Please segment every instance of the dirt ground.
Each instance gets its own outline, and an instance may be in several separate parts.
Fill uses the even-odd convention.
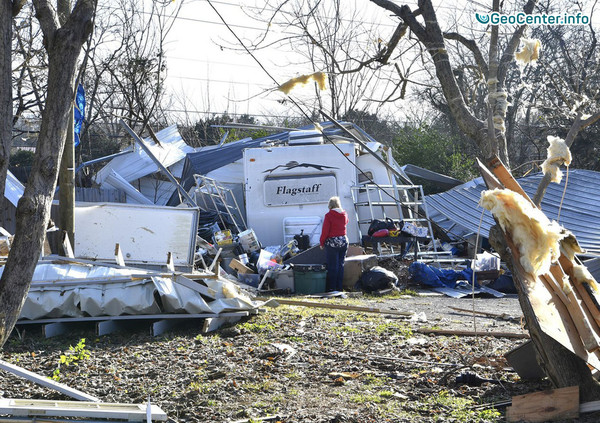
[[[551,388],[546,380],[522,380],[506,361],[504,354],[522,343],[524,339],[488,336],[423,335],[419,330],[428,329],[525,333],[520,320],[521,312],[516,295],[503,298],[455,299],[409,286],[417,295],[358,296],[342,299],[286,298],[350,306],[360,306],[415,313],[411,318],[387,313],[372,313],[282,305],[275,308],[265,307],[261,313],[213,333],[202,335],[199,327],[187,326],[158,337],[152,337],[141,327],[126,333],[97,337],[87,328],[64,337],[47,339],[30,329],[11,338],[0,353],[1,358],[42,375],[50,377],[108,402],[145,403],[149,399],[164,410],[172,422],[283,422],[287,423],[398,422],[503,422],[507,402],[513,396]],[[0,397],[12,398],[69,399],[62,395],[0,371]],[[585,414],[578,422],[600,421],[600,415]],[[472,309],[501,315],[494,317],[473,314]]]

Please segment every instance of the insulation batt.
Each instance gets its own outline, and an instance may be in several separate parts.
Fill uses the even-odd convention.
[[[301,75],[297,77],[291,79],[283,84],[279,86],[278,90],[283,92],[287,94],[298,85],[304,85],[313,79],[317,83],[320,90],[325,90],[327,77],[324,72],[317,72],[312,74],[306,75]]]
[[[536,62],[539,57],[539,53],[541,49],[541,42],[537,39],[533,39],[523,38],[522,41],[523,45],[523,49],[515,54],[515,59],[523,64],[527,64]]]
[[[598,292],[598,287],[596,282],[594,278],[586,267],[582,265],[575,264],[573,267],[573,277],[577,283],[587,282],[594,291]]]
[[[560,169],[560,165],[564,163],[568,167],[572,160],[571,152],[566,144],[565,140],[558,137],[548,136],[547,139],[550,145],[547,150],[547,158],[541,165],[543,173],[551,175],[551,182],[560,183],[562,179],[562,172]]]
[[[479,205],[490,211],[498,221],[502,229],[511,237],[519,252],[521,265],[526,272],[535,276],[547,273],[552,262],[556,260],[560,253],[559,241],[566,235],[566,231],[554,221],[550,221],[542,212],[519,194],[507,189],[495,189],[482,192]]]

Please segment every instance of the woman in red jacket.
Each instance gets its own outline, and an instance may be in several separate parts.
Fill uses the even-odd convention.
[[[329,211],[324,218],[320,240],[321,249],[326,248],[327,280],[327,291],[343,291],[342,285],[344,269],[344,262],[348,246],[348,240],[346,236],[346,226],[348,222],[347,212],[342,209],[339,197],[331,197],[328,204]]]

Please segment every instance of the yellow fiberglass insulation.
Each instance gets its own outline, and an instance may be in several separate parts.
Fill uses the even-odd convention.
[[[550,145],[547,150],[547,158],[541,165],[543,173],[551,175],[551,182],[560,183],[562,179],[562,172],[560,169],[560,165],[564,163],[568,167],[572,160],[571,152],[570,151],[564,140],[558,137],[548,136],[547,138]]]
[[[559,241],[566,235],[561,226],[547,218],[542,211],[536,208],[521,195],[510,190],[504,189],[482,191],[480,205],[491,212],[498,221],[502,229],[511,237],[519,252],[521,265],[526,272],[535,276],[547,273],[552,262],[556,260],[560,253]]]
[[[580,254],[586,252],[582,249],[574,235],[570,231],[566,231],[566,235],[561,241],[561,249],[563,253],[569,260],[573,261],[576,254]]]
[[[522,50],[516,53],[515,56],[516,60],[524,64],[536,62],[539,57],[539,53],[541,48],[541,42],[537,39],[533,39],[523,38],[522,40],[523,46]]]
[[[598,287],[596,282],[593,276],[585,266],[574,264],[573,267],[573,278],[578,282],[576,283],[581,283],[585,282],[589,284],[589,285],[594,291],[598,292]]]
[[[325,72],[317,72],[312,74],[306,75],[301,75],[297,77],[291,79],[283,84],[279,86],[278,90],[283,92],[287,94],[298,85],[303,85],[307,83],[311,80],[314,80],[317,84],[320,90],[326,90],[326,80],[327,78]]]

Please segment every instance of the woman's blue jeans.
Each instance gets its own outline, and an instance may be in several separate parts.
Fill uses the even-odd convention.
[[[340,248],[336,248],[325,245],[326,255],[327,277],[326,276],[327,291],[343,291],[344,262],[348,247],[347,245]]]

